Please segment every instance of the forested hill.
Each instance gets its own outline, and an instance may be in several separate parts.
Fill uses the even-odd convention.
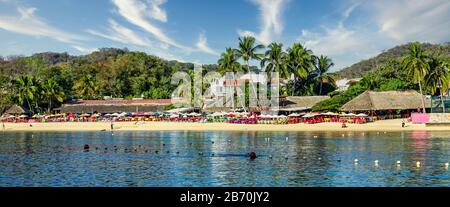
[[[341,78],[360,78],[364,74],[370,71],[376,70],[377,66],[382,65],[393,58],[401,57],[408,51],[409,44],[405,44],[403,45],[397,46],[388,50],[383,52],[375,57],[365,60],[356,63],[349,67],[343,69],[335,73]],[[436,44],[422,43],[422,48],[429,54],[440,54],[445,56],[450,57],[450,42],[448,43],[440,44]]]

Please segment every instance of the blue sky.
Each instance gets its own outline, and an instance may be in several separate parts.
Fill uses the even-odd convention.
[[[446,0],[322,0],[313,1],[299,0],[94,0],[33,0],[0,0],[0,56],[27,55],[45,51],[68,52],[74,55],[86,54],[102,47],[116,47],[145,52],[169,59],[199,63],[215,63],[226,47],[237,47],[237,37],[244,35],[254,35],[261,44],[267,44],[274,41],[283,43],[286,48],[295,42],[300,42],[318,54],[330,56],[336,64],[333,70],[337,70],[377,54],[396,45],[414,41],[441,43],[450,41],[450,1]]]

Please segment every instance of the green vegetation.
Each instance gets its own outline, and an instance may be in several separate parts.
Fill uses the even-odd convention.
[[[432,53],[426,52],[418,42],[409,44],[408,52],[400,57],[393,57],[385,61],[385,63],[378,66],[375,70],[365,73],[362,78],[357,84],[350,86],[348,90],[344,92],[331,93],[332,98],[317,104],[313,107],[313,111],[328,111],[326,110],[337,111],[345,103],[367,90],[381,91],[396,90],[419,90],[422,94],[439,95],[442,97],[442,92],[446,91],[449,87],[450,79],[449,65],[450,59],[445,55],[450,54],[444,50]]]
[[[155,99],[170,98],[172,91],[178,86],[171,84],[171,78],[174,73],[180,71],[188,72],[192,79],[194,66],[192,63],[183,63],[175,61],[167,61],[157,57],[140,52],[132,52],[125,49],[104,48],[88,55],[80,56],[71,56],[66,53],[41,53],[26,57],[15,56],[4,59],[0,57],[0,112],[13,104],[19,104],[36,113],[50,111],[65,101],[75,99],[101,99],[105,96],[128,99],[135,98],[150,98]],[[366,90],[391,90],[422,89],[424,94],[439,95],[448,88],[450,79],[448,70],[450,47],[444,46],[431,50],[429,46],[422,49],[423,44],[410,44],[402,56],[394,55],[387,57],[383,56],[383,63],[378,64],[375,69],[365,73],[361,81],[350,87],[348,91],[342,92],[335,92],[335,75],[329,73],[330,68],[334,65],[331,59],[323,55],[317,56],[302,44],[296,43],[284,50],[282,43],[272,43],[266,49],[263,45],[258,45],[253,37],[241,37],[238,43],[236,49],[228,48],[221,54],[218,64],[203,65],[203,75],[210,71],[216,71],[222,74],[229,72],[259,72],[258,67],[249,65],[251,61],[259,63],[263,71],[270,72],[278,72],[283,83],[281,89],[281,95],[303,96],[308,95],[329,95],[333,98],[315,105],[313,109],[317,111],[328,110],[336,110],[345,103]],[[208,86],[203,85],[203,90]]]

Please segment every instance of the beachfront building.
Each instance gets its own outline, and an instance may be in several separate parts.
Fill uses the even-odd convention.
[[[417,112],[418,108],[422,108],[422,95],[415,91],[411,90],[409,91],[385,91],[381,92],[371,91],[367,91],[363,93],[356,97],[352,100],[343,105],[340,110],[346,112],[351,112],[355,113],[364,112],[369,112],[370,115],[374,116],[376,115],[380,117],[392,118],[409,117],[412,112]],[[424,95],[425,103],[425,108],[430,109],[430,97]]]
[[[161,112],[165,111],[165,108],[171,104],[171,99],[135,99],[131,100],[115,99],[110,100],[75,100],[64,103],[61,107],[61,112],[64,113],[102,113],[119,113],[124,112],[129,113],[152,112]]]

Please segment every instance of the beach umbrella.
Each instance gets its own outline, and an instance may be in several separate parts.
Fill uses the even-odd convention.
[[[118,113],[114,113],[110,115],[114,117],[119,117],[121,115]]]
[[[7,118],[17,118],[13,115],[11,115]]]
[[[19,118],[28,118],[28,116],[26,115],[20,115]]]
[[[81,114],[80,117],[89,117],[90,115],[91,114],[83,113],[85,114]]]
[[[358,114],[355,116],[360,117],[366,117],[367,115],[363,113],[359,113],[361,114]]]
[[[280,115],[280,116],[277,117],[279,118],[286,118],[288,117],[284,115]]]
[[[349,114],[346,115],[348,116],[355,116],[357,115],[353,113],[349,113]]]
[[[288,117],[296,117],[300,116],[300,115],[296,113],[291,113],[293,114],[289,114]]]
[[[316,116],[313,114],[306,114],[301,117],[305,118],[310,118]]]

